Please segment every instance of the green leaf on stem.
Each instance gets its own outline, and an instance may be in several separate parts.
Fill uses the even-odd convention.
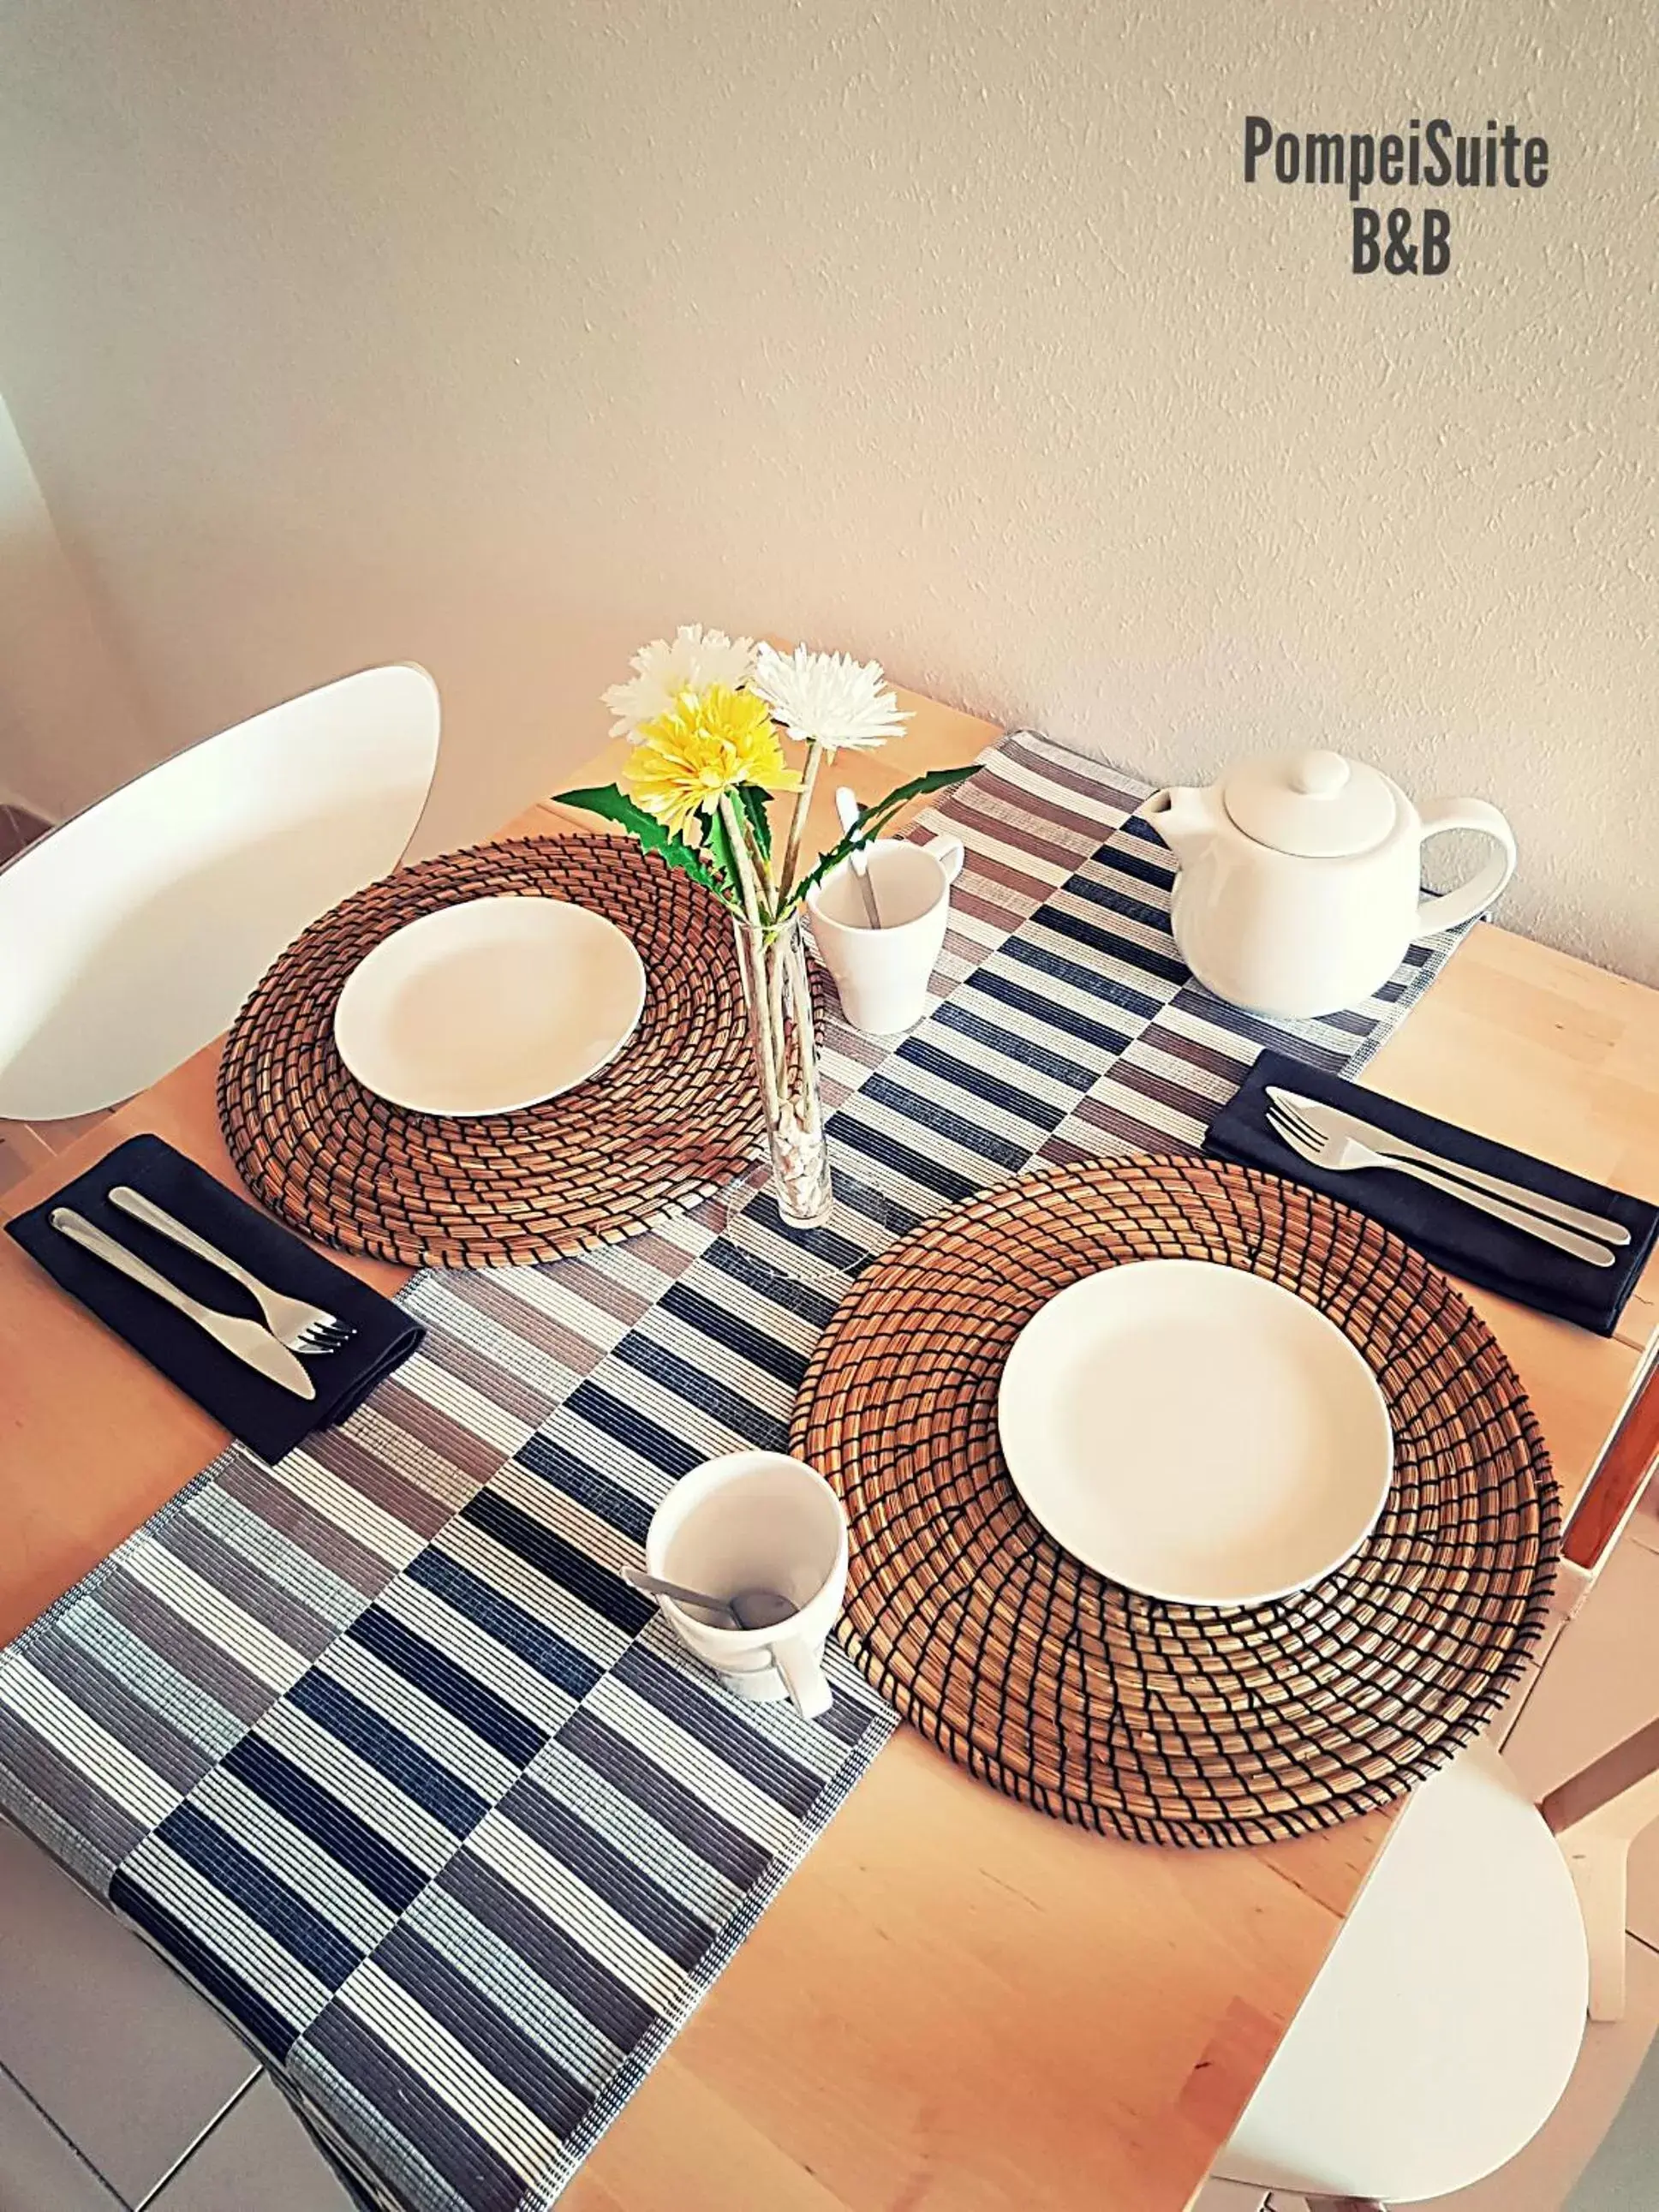
[[[614,822],[627,830],[646,852],[657,854],[670,867],[678,870],[726,899],[727,887],[696,850],[684,842],[616,786],[605,786],[564,792],[555,795],[555,803],[579,808]]]
[[[953,787],[974,773],[975,763],[961,767],[933,770],[895,788],[864,811],[857,828],[822,854],[800,880],[791,904],[797,903],[810,889],[842,863],[854,850],[873,841],[896,813],[912,799]]]
[[[739,805],[763,866],[770,862],[772,847],[772,831],[768,793],[758,786],[746,784],[738,787],[733,794]]]
[[[710,808],[704,817],[705,847],[709,857],[733,890],[735,903],[740,907],[742,902],[742,887],[744,878],[741,857],[735,848],[732,832],[722,807],[717,805]]]

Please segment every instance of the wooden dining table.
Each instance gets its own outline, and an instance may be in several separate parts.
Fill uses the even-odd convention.
[[[1385,1811],[1279,1847],[1197,1850],[1142,1847],[1067,1828],[991,1790],[901,1728],[567,2192],[574,2212],[1182,2212],[1201,2185],[1378,1856],[1395,1815]],[[1659,994],[1486,924],[1474,929],[1362,1079],[1373,1088],[1641,1195],[1659,1199]],[[57,1289],[9,1239],[0,1242],[0,1633],[12,1637],[217,1455],[226,1438],[213,1421]],[[1620,1425],[1659,1327],[1659,1266],[1654,1266],[1605,1340],[1481,1291],[1469,1292],[1527,1385],[1571,1509]],[[216,1043],[48,1158],[0,1201],[0,1214],[22,1211],[130,1133],[151,1130],[234,1185],[214,1107]],[[1000,732],[973,716],[907,696],[914,715],[902,759],[843,755],[836,774],[872,797],[896,773],[972,760]],[[592,822],[543,801],[501,833],[556,835]],[[811,823],[820,847],[836,835],[827,782]],[[614,746],[566,781],[605,781],[618,764]],[[388,1290],[400,1272],[355,1259],[346,1263]]]

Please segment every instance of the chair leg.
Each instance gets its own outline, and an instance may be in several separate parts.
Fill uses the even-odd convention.
[[[1265,2212],[1389,2212],[1389,2209],[1378,2200],[1345,2197],[1312,2196],[1294,2192],[1272,2191],[1266,2200]]]
[[[1622,2020],[1626,2004],[1625,1982],[1628,1837],[1596,1832],[1591,1828],[1563,1838],[1567,1861],[1585,1925],[1589,1965],[1589,2018],[1600,2023]]]

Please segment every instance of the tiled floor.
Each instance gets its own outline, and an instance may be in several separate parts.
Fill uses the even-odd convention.
[[[353,2212],[352,2203],[269,2077],[257,2073],[179,2160],[139,2195],[122,2196],[4,2069],[0,2067],[0,2206],[7,2212]]]
[[[149,2212],[351,2212],[350,2199],[318,2154],[283,2097],[266,2076],[253,2081],[228,2113],[149,2203]]]
[[[143,2206],[167,2212],[345,2212],[347,2199],[245,2045],[197,1995],[137,1938],[61,1875],[28,1840],[0,1825],[0,2212],[110,2212]]]
[[[51,2208],[51,2212],[118,2212],[120,2203],[96,2173],[70,2146],[65,2137],[27,2097],[9,2075],[0,2072],[0,2205],[22,2212]]]
[[[240,2042],[175,1975],[94,1900],[71,1886],[28,1839],[0,1826],[0,2066],[53,2120],[125,2202],[138,2202],[170,2171],[252,2078],[256,2068]],[[167,2053],[165,2068],[133,2063],[145,2051]]]

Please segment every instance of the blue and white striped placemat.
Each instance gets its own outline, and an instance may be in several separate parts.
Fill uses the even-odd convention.
[[[837,1651],[833,1710],[819,1723],[729,1701],[621,1577],[668,1485],[704,1456],[745,1444],[781,1447],[811,1346],[853,1279],[892,1239],[945,1204],[1036,1164],[1197,1144],[1264,1042],[1352,1073],[1404,1015],[1455,939],[1418,948],[1366,1007],[1311,1024],[1269,1024],[1223,1006],[1192,984],[1169,936],[1170,856],[1133,811],[1149,787],[1024,732],[1006,738],[925,826],[950,829],[968,848],[929,1018],[890,1050],[831,1023],[825,1042],[837,1206],[828,1227],[792,1235],[757,1180],[607,1250],[545,1267],[422,1274],[404,1294],[428,1328],[422,1349],[349,1420],[270,1467],[232,1449],[0,1655],[0,1802],[76,1875],[140,1929],[238,2023],[367,2197],[421,2212],[532,2212],[556,2197],[887,1739],[893,1717]]]

